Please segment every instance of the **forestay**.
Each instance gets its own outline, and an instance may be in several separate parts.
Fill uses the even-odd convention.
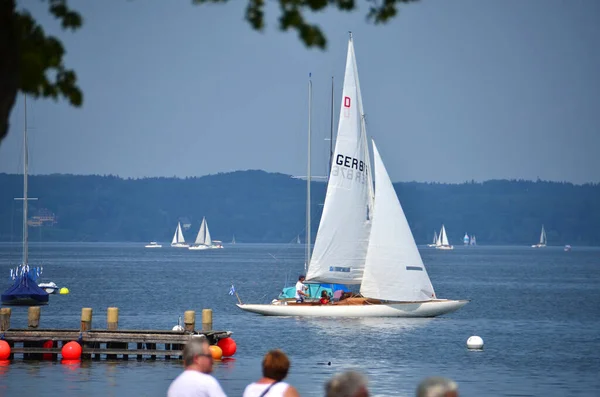
[[[360,284],[362,277],[368,244],[372,206],[372,180],[358,75],[352,39],[349,40],[341,107],[336,143],[324,206],[307,275],[307,281],[315,281],[327,283]]]
[[[369,243],[363,279],[360,292],[365,297],[391,301],[421,301],[430,300],[436,296],[406,218],[391,181],[374,142],[373,143],[375,182],[375,203]]]

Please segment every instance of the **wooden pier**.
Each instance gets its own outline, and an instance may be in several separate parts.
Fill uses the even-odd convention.
[[[202,331],[195,330],[195,311],[185,311],[183,330],[130,330],[118,329],[118,308],[109,308],[107,312],[107,329],[92,329],[92,308],[82,308],[81,324],[79,329],[39,329],[40,307],[30,307],[28,314],[28,329],[14,329],[10,327],[11,308],[0,308],[0,340],[4,340],[9,344],[11,351],[9,359],[14,359],[15,355],[22,355],[23,359],[50,359],[57,360],[61,355],[62,349],[69,341],[76,341],[81,345],[82,351],[81,358],[98,360],[103,357],[107,359],[122,359],[126,360],[134,357],[138,360],[148,359],[155,360],[159,357],[166,359],[181,359],[183,346],[192,338],[206,338],[211,345],[216,345],[220,339],[231,337],[232,332],[212,330],[212,309],[204,309],[202,315]]]

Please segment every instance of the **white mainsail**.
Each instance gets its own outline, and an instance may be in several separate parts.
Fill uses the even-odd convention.
[[[542,225],[541,235],[540,236],[540,240],[539,244],[542,245],[546,245],[547,241],[546,238],[546,234],[544,226]]]
[[[438,235],[437,237],[437,233],[434,229],[434,232],[432,244],[436,245],[435,244],[437,243]]]
[[[177,228],[173,237],[171,244],[172,245],[185,243],[185,240],[182,231],[180,222],[178,222]]]
[[[210,234],[205,218],[204,216],[197,236],[195,242],[195,244],[200,245],[204,245],[211,246],[212,242]]]
[[[350,38],[348,48],[343,91],[337,137],[323,210],[306,279],[309,281],[350,284],[360,284],[362,277],[369,239],[373,201],[372,181],[361,95],[353,43]]]
[[[375,201],[368,250],[360,292],[365,297],[391,301],[424,301],[433,299],[435,295],[434,290],[424,265],[403,210],[376,146],[373,141],[373,147],[375,182]]]

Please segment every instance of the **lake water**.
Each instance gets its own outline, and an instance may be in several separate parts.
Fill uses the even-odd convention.
[[[293,362],[288,379],[303,396],[322,396],[324,382],[337,372],[354,368],[368,375],[372,396],[412,396],[420,380],[429,375],[447,376],[458,382],[462,396],[598,396],[600,388],[600,249],[573,247],[572,252],[563,252],[562,246],[539,249],[524,247],[458,247],[453,251],[420,248],[438,297],[473,299],[467,306],[452,314],[433,319],[349,319],[265,317],[241,311],[235,306],[236,298],[228,294],[232,281],[244,303],[266,303],[276,296],[287,280],[290,286],[304,269],[304,245],[226,245],[224,250],[194,251],[170,248],[144,249],[142,244],[34,244],[31,248],[30,265],[44,264],[44,279],[69,288],[70,295],[51,295],[49,306],[43,306],[40,328],[79,328],[81,307],[93,307],[93,328],[106,328],[106,308],[119,307],[119,329],[171,329],[186,310],[196,310],[198,324],[204,307],[213,309],[214,329],[231,330],[238,347],[235,359],[215,364],[214,374],[229,396],[241,396],[245,386],[260,377],[262,355],[271,348],[282,348]],[[181,361],[95,361],[69,367],[58,362],[32,362],[17,358],[8,365],[0,365],[0,396],[165,396],[169,384],[182,370]],[[20,258],[19,245],[0,245],[0,270],[2,291],[9,286],[9,270]],[[10,324],[16,328],[27,327],[27,308],[14,308]],[[486,343],[483,351],[469,351],[464,345],[470,335],[480,335]]]

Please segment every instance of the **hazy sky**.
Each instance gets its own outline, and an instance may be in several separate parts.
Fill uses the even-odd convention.
[[[41,19],[46,30],[62,38],[67,50],[66,65],[76,70],[85,99],[82,109],[71,108],[65,101],[37,100],[28,105],[32,173],[116,174],[122,176],[194,176],[253,168],[296,175],[306,175],[307,75],[312,71],[314,92],[313,127],[313,173],[324,174],[328,156],[330,78],[335,77],[335,115],[337,124],[349,29],[353,31],[368,131],[377,140],[381,155],[393,180],[457,182],[501,178],[547,179],[580,183],[600,180],[600,0],[425,0],[402,7],[399,14],[388,26],[375,26],[365,21],[367,2],[359,0],[360,10],[351,14],[334,11],[308,17],[323,27],[329,40],[328,51],[307,50],[293,32],[278,32],[276,25],[279,9],[271,4],[265,33],[255,33],[243,19],[245,2],[239,1],[224,5],[193,6],[190,0],[68,2],[85,17],[82,30],[64,33],[47,13],[45,2],[29,0],[20,3]],[[21,172],[23,109],[21,96],[12,113],[10,134],[0,146],[0,172]]]

